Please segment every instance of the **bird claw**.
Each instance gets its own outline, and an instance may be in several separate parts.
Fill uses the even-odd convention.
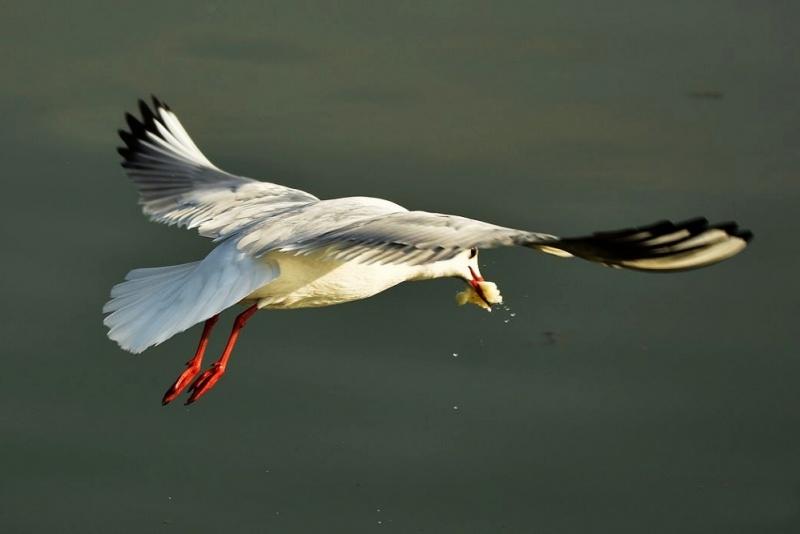
[[[166,405],[177,397],[187,386],[197,374],[200,370],[199,365],[196,365],[191,361],[187,363],[188,368],[183,372],[175,382],[167,391],[162,400],[162,405]]]
[[[212,366],[196,379],[189,388],[190,396],[184,405],[189,405],[193,403],[213,387],[225,372],[225,368],[216,361]]]

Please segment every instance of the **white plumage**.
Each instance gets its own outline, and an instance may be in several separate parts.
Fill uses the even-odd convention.
[[[404,281],[456,276],[468,283],[467,290],[459,295],[459,303],[471,302],[487,309],[502,300],[496,286],[480,277],[477,249],[518,245],[565,257],[575,256],[609,266],[651,271],[686,270],[716,263],[741,251],[753,235],[731,223],[710,226],[704,218],[675,223],[663,222],[643,227],[569,238],[508,228],[453,215],[411,211],[387,200],[363,197],[322,200],[304,191],[233,175],[216,168],[199,150],[170,109],[154,98],[152,109],[140,101],[141,121],[126,114],[129,131],[119,131],[125,146],[119,149],[128,176],[138,191],[143,211],[153,221],[190,228],[219,243],[203,261],[177,266],[133,270],[112,290],[111,299],[103,309],[109,337],[131,352],[140,352],[198,323],[207,321],[197,353],[164,398],[164,403],[171,401],[197,374],[207,340],[220,312],[238,303],[250,307],[238,317],[223,357],[191,385],[191,403],[206,391],[221,377],[240,329],[256,309],[325,306],[369,297]]]
[[[158,344],[202,321],[240,302],[253,292],[279,277],[280,271],[276,262],[259,260],[236,250],[235,241],[222,243],[200,262],[174,266],[133,270],[126,277],[126,281],[115,286],[111,293],[112,300],[105,305],[103,311],[109,313],[104,322],[109,328],[108,336],[126,350],[135,353],[141,352],[150,346]]]

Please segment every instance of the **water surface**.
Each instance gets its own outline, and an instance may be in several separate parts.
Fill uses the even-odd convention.
[[[5,8],[0,27],[2,176],[3,260],[0,527],[4,532],[597,532],[797,532],[800,527],[800,451],[796,218],[799,170],[797,7],[792,3],[678,2],[663,4],[632,2],[346,2],[139,2],[125,6],[81,1],[65,5],[21,4]],[[455,306],[456,280],[406,284],[368,301],[327,309],[259,313],[250,321],[220,385],[191,408],[158,402],[195,349],[199,327],[134,357],[107,340],[100,313],[110,288],[132,268],[195,261],[211,244],[189,232],[146,223],[114,154],[123,112],[152,92],[170,104],[212,162],[232,172],[306,189],[321,197],[374,194],[417,209],[456,213],[516,227],[568,235],[703,214],[714,220],[736,219],[756,232],[756,241],[743,255],[710,269],[672,276],[621,272],[518,250],[482,252],[483,275],[499,284],[508,305],[491,313]],[[234,312],[227,312],[209,352],[219,352]]]

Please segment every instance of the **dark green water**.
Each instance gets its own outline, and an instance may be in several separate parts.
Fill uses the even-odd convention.
[[[11,4],[0,15],[0,124],[3,234],[0,411],[0,532],[93,532],[774,533],[800,532],[800,362],[798,354],[797,209],[800,196],[798,4],[787,2],[394,2],[141,2],[122,4],[80,1]],[[368,301],[326,309],[257,313],[245,330],[224,379],[196,405],[160,407],[160,397],[193,353],[200,330],[194,329],[136,357],[106,339],[100,311],[110,288],[132,268],[194,261],[211,247],[191,232],[146,223],[114,154],[123,113],[151,91],[169,103],[210,159],[229,171],[306,189],[321,197],[369,195],[389,198],[408,207],[456,213],[511,226],[568,235],[703,214],[714,220],[735,219],[754,230],[757,239],[744,254],[713,268],[674,276],[620,272],[516,249],[483,252],[483,274],[502,289],[508,307],[491,314],[454,305],[459,283],[447,280],[403,285]],[[221,348],[233,311],[211,345],[212,358]]]

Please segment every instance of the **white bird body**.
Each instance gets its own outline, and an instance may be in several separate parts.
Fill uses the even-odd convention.
[[[132,270],[111,292],[112,299],[104,306],[109,337],[129,352],[141,352],[204,320],[205,326],[196,355],[163,399],[169,403],[197,374],[212,329],[222,311],[238,303],[249,307],[238,316],[223,356],[191,384],[190,404],[211,388],[221,376],[241,328],[257,309],[286,309],[327,306],[367,298],[405,281],[451,277],[466,281],[467,289],[456,296],[459,304],[472,303],[489,310],[502,299],[495,285],[482,279],[478,265],[478,249],[517,245],[564,257],[576,256],[602,265],[648,271],[671,271],[692,269],[716,263],[743,250],[753,235],[731,223],[712,225],[700,218],[675,224],[665,221],[644,227],[597,233],[587,237],[569,238],[508,228],[458,216],[409,210],[385,199],[358,197],[322,200],[306,192],[233,175],[216,168],[198,149],[171,110],[154,98],[152,110],[140,100],[141,121],[127,114],[129,131],[119,131],[126,146],[119,150],[129,177],[139,191],[143,212],[154,221],[197,229],[202,236],[213,238],[218,245],[201,261],[182,265]]]
[[[242,300],[242,304],[255,303],[259,309],[285,309],[328,306],[367,298],[403,282],[457,275],[465,262],[461,257],[420,265],[385,265],[367,264],[327,259],[325,250],[306,256],[300,256],[278,251],[268,252],[259,260],[277,265],[280,276],[254,291]]]

